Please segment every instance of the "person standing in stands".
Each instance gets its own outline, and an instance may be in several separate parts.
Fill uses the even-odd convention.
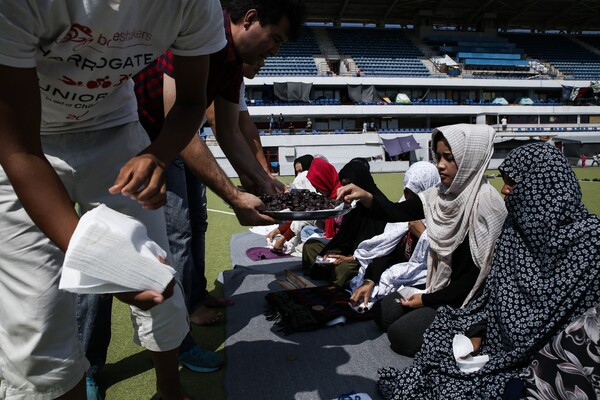
[[[165,168],[185,146],[198,128],[205,108],[209,55],[226,45],[217,1],[172,1],[167,8],[155,2],[117,2],[64,0],[60,2],[1,2],[0,9],[2,38],[8,38],[0,48],[0,166],[0,229],[4,241],[0,249],[0,393],[2,398],[53,399],[85,399],[85,373],[89,365],[77,336],[75,295],[58,289],[64,255],[79,221],[74,202],[83,213],[103,203],[144,223],[152,240],[168,251],[162,206],[165,202],[163,181]],[[176,369],[178,347],[189,328],[180,288],[173,281],[162,294],[152,291],[122,293],[115,296],[131,305],[136,338],[150,353],[155,366],[157,391],[163,399],[184,399]],[[168,48],[172,48],[181,71],[180,89],[172,109],[154,143],[150,143],[138,121],[131,77]],[[257,200],[252,206],[235,202],[255,212],[261,202]]]
[[[501,120],[501,122],[502,130],[505,131],[507,130],[507,120],[506,116],[503,116]]]
[[[271,133],[275,125],[275,121],[274,116],[272,113],[269,118],[269,133]]]
[[[283,130],[284,129],[285,119],[282,114],[281,112],[278,119],[279,129],[279,130]]]
[[[312,125],[313,127],[312,123],[311,118],[308,118],[306,123],[305,128],[307,131],[312,130]]]

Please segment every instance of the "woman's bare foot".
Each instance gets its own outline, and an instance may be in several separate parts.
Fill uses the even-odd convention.
[[[202,305],[195,310],[190,316],[190,321],[195,324],[200,325],[209,325],[213,324],[217,322],[222,318],[223,314],[220,312],[216,312],[209,309],[206,305]]]
[[[211,308],[226,307],[230,306],[234,304],[234,301],[230,299],[223,297],[217,297],[210,295],[208,295],[203,304],[205,306]]]

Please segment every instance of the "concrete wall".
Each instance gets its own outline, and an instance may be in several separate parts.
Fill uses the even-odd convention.
[[[371,161],[371,172],[402,172],[407,170],[409,166],[409,161],[402,161],[384,162],[385,153],[378,134],[374,133],[367,133],[363,134],[348,134],[300,135],[261,136],[262,147],[277,147],[280,170],[280,174],[285,176],[294,175],[293,161],[298,157],[307,154],[323,154],[339,171],[347,162],[356,157],[364,157],[368,159],[380,159],[381,161]],[[237,177],[237,174],[218,145],[214,142],[209,148],[223,169],[229,177]],[[428,152],[429,134],[413,135],[423,149],[415,150],[414,160],[429,160]],[[389,138],[407,136],[407,134],[386,134],[382,137]]]

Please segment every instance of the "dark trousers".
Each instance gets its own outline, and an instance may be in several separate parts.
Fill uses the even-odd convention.
[[[302,261],[303,273],[315,279],[327,280],[341,287],[347,286],[352,279],[358,274],[359,266],[356,261],[348,262],[343,262],[334,266],[331,264],[315,264],[316,257],[318,256],[325,246],[325,243],[317,240],[309,240],[304,243],[302,254]]]
[[[384,297],[375,303],[372,309],[373,319],[381,329],[387,332],[391,348],[396,352],[404,356],[413,357],[421,347],[423,340],[423,335],[435,318],[436,309],[429,307],[423,307],[414,309],[402,306],[400,302],[401,297],[399,293],[395,292]]]

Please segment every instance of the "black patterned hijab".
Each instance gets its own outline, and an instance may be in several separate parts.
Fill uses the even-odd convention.
[[[508,379],[518,376],[528,364],[534,354],[571,321],[600,302],[600,219],[589,213],[581,201],[581,192],[577,179],[565,157],[556,148],[544,143],[534,143],[514,149],[498,169],[517,183],[506,201],[508,215],[502,232],[496,244],[491,270],[482,296],[461,309],[440,308],[434,322],[425,334],[424,345],[413,366],[402,372],[393,369],[381,369],[378,386],[385,398],[411,399],[416,398],[500,398]],[[479,371],[469,374],[459,372],[452,354],[452,340],[455,334],[464,334],[472,325],[485,321],[487,331],[480,353],[489,355],[490,361]]]

